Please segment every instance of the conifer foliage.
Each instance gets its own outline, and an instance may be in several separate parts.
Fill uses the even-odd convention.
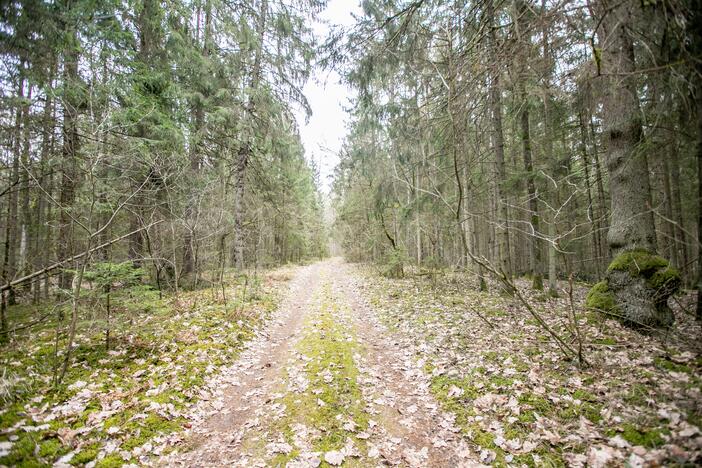
[[[232,2],[217,0],[177,1],[166,4],[154,0],[112,1],[63,0],[55,2],[17,0],[0,5],[2,67],[0,185],[2,281],[5,285],[81,254],[85,255],[2,292],[9,305],[21,297],[37,300],[58,288],[69,290],[82,263],[113,262],[131,261],[135,267],[143,268],[160,287],[192,287],[202,283],[204,273],[235,266],[241,270],[324,255],[325,246],[321,196],[318,191],[316,170],[307,163],[293,114],[295,109],[309,109],[301,90],[310,73],[317,45],[308,25],[325,2],[313,0],[291,3],[275,0]]]

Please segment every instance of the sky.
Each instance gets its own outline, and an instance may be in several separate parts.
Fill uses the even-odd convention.
[[[302,140],[308,160],[314,160],[320,170],[320,180],[322,192],[329,194],[331,186],[333,171],[339,160],[339,154],[346,132],[347,114],[342,108],[349,105],[349,100],[353,95],[353,91],[341,83],[341,77],[335,71],[314,69],[311,78],[303,89],[312,110],[312,115],[306,124],[305,115],[300,109],[296,114]],[[349,0],[330,0],[326,8],[319,17],[319,21],[312,27],[320,42],[324,41],[332,25],[351,26],[354,22],[351,13],[360,13],[360,8],[357,1]]]

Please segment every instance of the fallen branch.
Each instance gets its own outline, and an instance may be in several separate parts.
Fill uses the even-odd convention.
[[[566,358],[577,358],[581,366],[588,365],[583,356],[561,338],[545,321],[540,315],[526,299],[512,281],[507,277],[505,273],[497,270],[486,260],[475,257],[470,251],[468,253],[472,260],[494,275],[504,284],[508,291],[514,294],[525,307],[531,315],[537,322],[554,340]]]
[[[64,260],[58,262],[25,276],[0,286],[0,292],[4,292],[33,279],[46,274],[67,264],[83,257],[88,254],[106,247],[139,232],[162,222],[161,219],[148,225],[97,246],[87,251]]]

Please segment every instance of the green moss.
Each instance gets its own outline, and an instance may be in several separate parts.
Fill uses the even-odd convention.
[[[583,389],[579,389],[574,392],[573,393],[573,398],[583,401],[590,402],[594,402],[598,401],[598,398],[593,394]]]
[[[643,277],[646,281],[648,287],[661,293],[661,296],[667,297],[678,290],[681,284],[681,277],[679,271],[674,268],[670,267],[668,261],[662,257],[643,250],[634,250],[624,252],[615,257],[608,267],[608,272],[619,271],[626,271],[633,277]]]
[[[512,383],[513,383],[513,379],[507,378],[497,375],[494,375],[489,378],[489,382],[491,383],[493,387],[498,388],[506,388],[511,387]]]
[[[71,464],[76,465],[81,465],[86,464],[93,460],[97,457],[99,450],[99,444],[91,444],[75,454],[71,461]]]
[[[526,424],[532,423],[536,421],[536,417],[534,412],[529,410],[521,410],[518,419],[521,423]]]
[[[23,408],[21,404],[16,404],[11,406],[4,411],[0,415],[0,428],[6,428],[11,427],[19,421],[24,418],[21,414]]]
[[[478,390],[472,385],[473,379],[469,378],[459,378],[442,375],[431,378],[430,390],[439,400],[449,407],[453,407],[457,410],[465,411],[466,403],[471,401],[478,397]],[[449,389],[454,386],[463,390],[463,394],[459,397],[448,397]]]
[[[658,357],[653,360],[655,365],[655,366],[661,369],[674,372],[685,373],[691,374],[694,371],[689,366],[678,364],[667,359]]]
[[[621,436],[628,442],[635,446],[643,446],[649,448],[654,448],[659,447],[665,443],[663,435],[668,433],[668,431],[660,428],[646,429],[638,429],[635,425],[627,423],[622,426],[622,432]]]
[[[610,290],[606,279],[595,284],[588,293],[586,298],[585,305],[590,310],[616,313],[617,309],[616,300],[613,293]]]
[[[125,463],[123,459],[120,456],[112,454],[107,456],[101,460],[96,463],[95,468],[118,468],[122,467]]]
[[[60,441],[56,439],[48,439],[40,444],[39,452],[39,456],[43,458],[55,459],[59,455],[66,451]]]
[[[650,396],[651,392],[650,388],[644,385],[639,383],[635,383],[630,387],[626,393],[623,398],[627,403],[638,406],[646,406],[646,399]]]
[[[602,338],[593,340],[594,345],[595,344],[602,345],[613,346],[617,344],[617,342],[614,338],[608,337],[604,338]]]
[[[131,450],[134,448],[142,445],[157,435],[170,433],[180,429],[184,420],[180,418],[169,420],[155,414],[151,414],[142,420],[133,420],[123,426],[124,430],[132,435],[126,439],[122,447],[126,450]]]
[[[294,437],[292,426],[296,423],[302,423],[312,427],[323,428],[318,437],[311,441],[314,450],[321,452],[342,449],[351,433],[342,428],[349,417],[360,431],[367,430],[369,414],[365,412],[365,405],[358,381],[359,372],[353,358],[354,354],[361,351],[352,332],[339,319],[339,307],[328,283],[322,287],[322,301],[319,315],[307,321],[305,327],[308,331],[298,344],[298,351],[309,358],[305,370],[309,386],[303,394],[288,392],[281,401],[287,408],[285,416],[276,423],[274,430],[291,443]],[[278,454],[267,463],[271,466],[283,466],[298,454],[294,449],[290,454]],[[356,439],[357,446],[362,449],[365,445],[365,440]],[[324,379],[327,372],[331,373],[332,380]],[[322,405],[317,404],[318,399],[326,403]]]
[[[249,339],[256,324],[266,317],[266,312],[275,308],[278,296],[267,292],[272,288],[252,282],[249,289],[257,288],[240,306],[240,310],[256,309],[246,317],[241,316],[241,324],[223,329],[223,323],[232,322],[231,307],[227,309],[209,291],[183,292],[176,301],[172,296],[160,299],[157,291],[142,289],[125,294],[116,293],[113,297],[121,306],[115,309],[112,349],[118,354],[108,354],[105,349],[103,332],[90,319],[80,323],[73,364],[69,369],[62,384],[56,388],[51,387],[55,347],[55,315],[32,330],[32,340],[17,341],[1,350],[19,385],[11,390],[12,396],[0,412],[0,431],[28,418],[24,413],[26,406],[60,405],[77,392],[76,388],[68,389],[77,380],[90,382],[96,392],[109,393],[117,388],[133,396],[132,401],[141,403],[107,420],[101,430],[118,426],[127,446],[141,445],[156,435],[181,430],[183,420],[165,421],[155,416],[144,420],[130,420],[135,413],[143,410],[150,401],[173,403],[179,410],[186,402],[185,393],[198,394],[193,388],[202,385],[206,376],[203,371],[210,364],[221,365],[232,360],[240,351],[244,340]],[[90,415],[101,410],[100,399],[94,398],[82,413],[68,418],[59,418],[49,423],[50,430],[39,433],[19,433],[10,454],[0,460],[0,465],[29,466],[52,462],[69,449],[61,445],[54,435],[62,426],[77,429],[85,426]],[[102,443],[81,447],[73,459],[75,464],[85,464],[96,458]],[[194,326],[200,327],[195,336],[200,339],[191,346],[176,340],[178,333]],[[170,389],[150,399],[143,394],[151,387],[143,384],[147,378],[155,385],[166,384]],[[10,321],[23,321],[25,313],[39,311],[35,306],[12,309],[23,316],[9,314]],[[169,372],[170,363],[181,360],[182,371],[176,375]],[[228,297],[241,297],[241,284],[236,283]],[[139,370],[147,370],[148,374],[138,379],[132,376]],[[61,350],[67,345],[62,337],[57,344]],[[45,396],[41,402],[28,400],[40,395]],[[223,342],[214,342],[213,336],[220,338]],[[128,340],[123,337],[128,333],[133,336]],[[208,359],[196,360],[200,355]],[[86,310],[90,305],[86,299]]]
[[[668,263],[664,258],[641,249],[637,249],[623,252],[616,256],[609,265],[607,270],[608,272],[617,271],[628,271],[630,275],[635,277],[639,276],[643,276],[647,278],[657,271],[668,267]]]
[[[600,405],[588,403],[583,403],[579,405],[570,405],[564,408],[559,409],[557,413],[558,417],[564,421],[573,421],[579,419],[581,415],[596,424],[602,421],[601,408],[603,407]]]
[[[0,458],[0,465],[11,466],[18,466],[22,465],[26,462],[31,462],[36,458],[34,454],[37,443],[36,442],[34,433],[24,433],[19,436],[20,438],[14,443],[8,456]],[[35,466],[41,466],[37,462]]]
[[[674,292],[681,286],[681,276],[678,270],[669,266],[668,267],[660,269],[653,273],[647,280],[647,285],[655,290],[671,290]]]
[[[492,450],[499,449],[494,443],[495,435],[489,432],[482,430],[476,426],[471,430],[465,431],[471,434],[470,438],[471,438],[473,442],[483,448],[492,449]]]
[[[553,406],[547,399],[542,396],[536,394],[530,393],[524,393],[517,398],[520,404],[527,405],[532,409],[541,415],[547,415],[552,412]]]

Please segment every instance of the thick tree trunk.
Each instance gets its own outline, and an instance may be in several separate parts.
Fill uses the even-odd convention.
[[[696,317],[698,321],[702,321],[702,240],[702,86],[698,85],[697,90],[697,124],[698,140],[696,153],[698,170],[698,198],[697,202],[698,212],[697,238],[698,238],[697,246],[698,250],[697,273],[697,300]]]
[[[595,286],[588,297],[588,305],[592,308],[604,309],[602,301],[597,301],[598,295],[609,297],[611,312],[621,317],[626,324],[647,327],[667,326],[675,319],[667,305],[667,299],[679,286],[679,275],[667,268],[668,262],[654,254],[657,250],[655,227],[651,203],[651,194],[647,159],[640,144],[643,138],[641,115],[635,82],[636,76],[633,41],[626,28],[633,23],[636,3],[628,2],[611,3],[607,0],[599,0],[593,7],[601,23],[597,33],[600,44],[604,47],[599,56],[604,91],[603,102],[604,133],[607,149],[607,165],[610,176],[611,212],[611,224],[608,236],[609,246],[616,256],[610,265],[605,282]]]
[[[642,124],[636,85],[633,42],[627,31],[627,25],[632,22],[634,4],[629,2],[610,4],[609,0],[601,0],[597,5],[601,23],[597,32],[600,44],[606,46],[602,53],[602,74],[600,79],[603,83],[603,114],[604,132],[607,149],[606,163],[610,177],[611,211],[611,224],[608,235],[608,243],[614,254],[627,250],[642,249],[652,252],[656,251],[656,240],[653,216],[649,202],[651,198],[647,159],[639,144],[643,137]]]

